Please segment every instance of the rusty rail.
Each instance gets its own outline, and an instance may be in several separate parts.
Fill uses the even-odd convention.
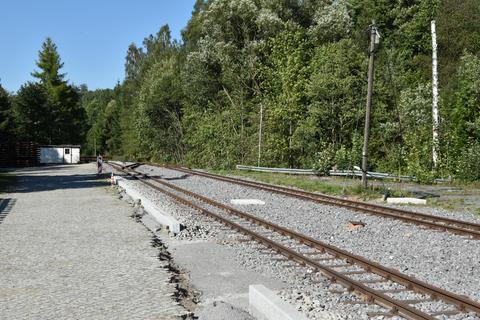
[[[125,168],[115,164],[109,163],[116,169],[171,197],[177,201],[203,213],[260,243],[270,249],[302,265],[322,273],[333,282],[341,284],[349,291],[355,291],[366,297],[369,301],[390,309],[388,313],[377,313],[384,315],[392,315],[397,314],[409,319],[434,319],[438,315],[456,315],[466,312],[474,312],[480,315],[480,304],[466,297],[455,294],[431,285],[404,274],[343,250],[262,219],[184,189],[162,180],[134,170],[132,166]],[[243,226],[206,209],[172,192],[158,186],[150,181],[157,183],[165,187],[218,208],[230,214],[256,225],[258,225],[301,243],[317,250],[319,254],[330,254],[333,258],[319,260],[328,260],[343,259],[350,265],[362,268],[363,270],[351,273],[334,270],[332,266],[327,265],[274,241]],[[375,274],[385,280],[374,282],[395,282],[405,288],[396,290],[421,293],[430,297],[425,300],[399,300],[385,294],[391,290],[374,289],[367,285],[373,282],[352,279],[348,274]],[[428,313],[411,305],[433,300],[440,300],[454,307],[453,309]]]
[[[480,224],[443,217],[378,205],[364,202],[345,199],[327,195],[304,191],[286,187],[225,176],[189,169],[183,167],[163,166],[149,162],[148,165],[166,168],[182,172],[246,186],[301,199],[318,203],[343,207],[372,215],[378,215],[389,218],[400,220],[405,222],[424,226],[438,230],[451,232],[455,234],[471,236],[476,239],[480,239]]]

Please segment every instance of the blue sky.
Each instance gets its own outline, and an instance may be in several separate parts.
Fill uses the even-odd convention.
[[[180,39],[180,33],[190,18],[195,0],[128,0],[76,0],[0,0],[0,38],[2,44],[0,48],[0,83],[7,91],[16,91],[25,82],[33,79],[30,74],[36,67],[35,63],[42,43],[49,35],[57,45],[64,66],[63,71],[67,73],[67,79],[78,85],[84,83],[91,89],[102,88],[111,88],[124,77],[124,64],[127,47],[132,41],[141,46],[143,38],[150,34],[155,34],[163,24],[169,24],[173,38]]]

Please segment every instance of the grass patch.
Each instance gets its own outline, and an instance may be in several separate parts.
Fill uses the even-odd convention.
[[[262,172],[254,172],[239,170],[212,170],[212,172],[223,175],[230,175],[252,179],[263,182],[280,185],[299,188],[300,189],[313,192],[318,192],[332,194],[338,194],[342,193],[343,188],[340,186],[326,183],[317,179],[312,179],[311,177],[297,176],[293,175]]]
[[[238,170],[211,170],[211,172],[223,175],[230,175],[252,179],[263,182],[285,186],[298,188],[306,191],[322,193],[337,196],[348,196],[362,198],[366,200],[375,199],[381,197],[385,190],[384,188],[376,187],[370,187],[367,189],[363,189],[359,180],[354,180],[353,184],[344,186],[323,180],[321,178],[313,176],[306,176],[292,175],[277,173],[261,172]],[[390,196],[404,196],[407,194],[399,190],[390,190]]]
[[[448,183],[444,183],[445,185],[449,185],[453,187],[456,187],[470,189],[479,189],[480,187],[480,181],[474,181],[470,182],[454,179],[454,180]],[[438,184],[441,185],[443,184]]]
[[[432,199],[427,199],[427,205],[444,209],[452,211],[455,211],[460,209],[464,209],[465,205],[465,199],[461,198],[453,198],[455,199],[450,198],[446,199],[438,198],[430,198]]]
[[[10,191],[15,184],[16,178],[17,177],[7,172],[0,172],[0,193],[4,193],[5,192]]]

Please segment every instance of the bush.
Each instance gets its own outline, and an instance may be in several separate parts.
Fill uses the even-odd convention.
[[[457,178],[466,181],[473,181],[480,180],[480,144],[477,143],[472,146],[464,151],[461,155],[458,164]]]
[[[348,151],[346,149],[343,145],[340,149],[338,149],[335,155],[335,161],[336,169],[339,170],[345,170],[352,169],[352,164],[351,153]]]
[[[426,144],[411,145],[413,146],[408,151],[406,155],[407,173],[416,177],[418,183],[429,184],[434,182],[434,174],[432,171],[432,167],[431,150],[430,145]]]
[[[332,146],[331,145],[327,145],[323,147],[321,151],[317,152],[315,155],[315,170],[317,170],[319,175],[328,175],[330,170],[334,164],[335,152]]]

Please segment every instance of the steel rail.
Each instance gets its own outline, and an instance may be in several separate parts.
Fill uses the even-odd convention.
[[[187,190],[181,188],[157,178],[154,178],[130,168],[126,170],[115,164],[116,169],[128,174],[151,187],[168,195],[186,205],[192,206],[191,202],[144,180],[152,180],[174,190],[226,211],[236,216],[298,241],[323,253],[327,253],[337,258],[346,260],[350,263],[354,263],[362,267],[366,273],[373,273],[402,285],[412,291],[430,295],[434,299],[439,299],[456,306],[457,310],[467,310],[480,314],[480,304],[470,299],[428,284],[412,277],[403,274],[395,270],[385,267],[361,257],[296,232],[228,206]],[[275,243],[271,240],[246,229],[239,224],[233,228],[251,236],[261,243],[292,260],[304,266],[308,266],[316,270],[321,270],[329,279],[340,283],[349,289],[354,290],[366,296],[377,304],[391,308],[403,315],[415,319],[433,319],[435,318],[412,307],[406,303],[392,298],[367,286],[360,281],[350,279],[340,272],[334,270],[290,249],[284,247],[280,244]],[[196,208],[205,213],[208,211],[193,204]],[[235,223],[228,220],[230,226]],[[216,216],[216,221],[219,216],[211,213]],[[226,219],[220,217],[222,221]]]
[[[443,230],[458,234],[471,236],[480,240],[480,224],[448,218],[393,208],[362,202],[345,199],[296,189],[236,178],[228,177],[196,170],[188,169],[182,167],[164,166],[152,163],[145,163],[152,166],[162,167],[186,173],[210,178],[226,182],[234,183],[276,193],[298,198],[304,200],[325,204],[344,207],[372,215],[379,215],[404,221],[410,223],[426,226],[433,229]]]

